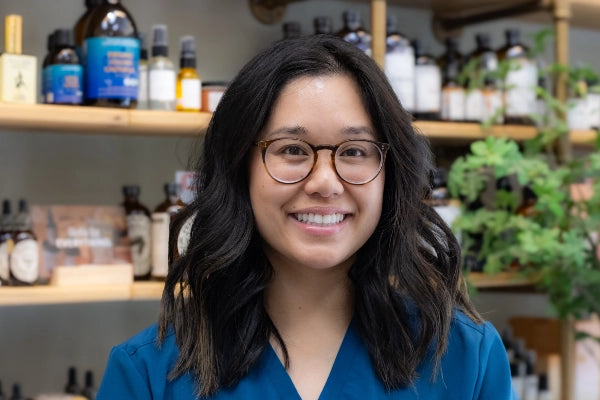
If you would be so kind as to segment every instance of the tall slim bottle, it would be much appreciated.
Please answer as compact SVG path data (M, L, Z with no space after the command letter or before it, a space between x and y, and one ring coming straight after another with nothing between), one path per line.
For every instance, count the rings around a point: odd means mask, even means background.
M463 65L463 56L458 50L458 39L449 37L445 40L446 52L436 60L441 70L442 76L442 91L441 114L441 119L447 121L461 121L465 119L465 91L458 81Z
M337 35L346 41L354 44L368 55L371 56L371 35L366 29L362 27L360 15L357 11L349 10L343 13L344 28L337 32Z
M282 27L283 39L288 39L299 38L302 34L301 30L301 26L299 22L295 21L289 21L282 24Z
M441 86L442 82L440 69L433 56L426 52L422 44L419 40L413 40L413 46L415 53L415 110L413 114L415 118L423 120L439 120L441 108Z
M478 33L476 36L476 48L470 57L479 59L479 66L478 73L482 74L483 82L483 86L481 90L481 97L482 105L480 114L474 115L467 119L478 121L487 121L493 117L495 123L503 123L503 114L501 111L503 103L502 92L496 74L498 67L498 62L496 53L491 47L490 43L491 39L489 33Z
M150 212L147 207L139 202L140 187L136 185L128 185L123 187L124 200L122 204L124 208L126 217L128 237L130 242L133 267L135 280L145 280L149 279L151 270L151 217Z
M198 112L201 108L201 81L196 70L196 62L195 41L194 37L189 35L181 37L180 70L177 77L176 86L176 107L177 111L191 111Z
M395 16L388 16L386 20L386 43L385 66L385 73L388 79L403 107L409 112L414 112L414 91L415 59L414 50L410 43L409 39L399 32L397 26L397 20Z
M182 209L185 205L180 199L181 185L174 183L168 183L164 185L165 200L156 207L152 215L152 278L156 280L165 280L168 270L168 256L170 228L170 224L174 215Z
M146 34L142 32L139 32L138 35L140 42L140 49L139 74L139 81L138 92L137 109L148 109L149 105L148 104L148 78L148 55L146 38Z
M9 200L5 198L2 205L2 214L0 217L0 286L8 285L10 282L10 267L9 269L10 261L10 256L13 246L12 231L13 233L13 217L11 214L11 204Z
M176 73L174 65L168 57L168 30L166 25L162 24L155 24L152 29L153 35L153 43L151 53L152 56L148 64L149 74L149 108L153 110L164 110L171 111L175 110L176 88Z
M528 48L520 42L520 31L517 29L509 29L505 31L506 44L497 51L498 61L508 60L514 65L515 69L511 69L506 76L504 84L505 88L504 95L505 114L504 119L506 124L521 124L530 125L535 124L529 115L536 113L536 96L537 74L537 66L534 60L528 57Z
M10 260L10 280L12 285L32 285L38 282L39 274L39 251L37 238L33 231L33 225L26 200L22 199L19 202L19 212L15 219L13 235L14 247L11 253Z
M80 17L77 21L73 29L74 36L76 49L77 54L80 60L84 60L83 49L83 44L85 37L86 30L89 19L94 9L101 4L102 0L85 0L85 4L86 10Z
M89 105L111 107L136 108L139 80L138 72L140 53L140 47L136 25L132 16L119 0L102 0L101 4L92 11L87 24L84 42L85 66L84 80L85 84L85 103Z
M318 16L313 19L314 34L318 35L319 34L333 34L333 23L330 17L326 16Z

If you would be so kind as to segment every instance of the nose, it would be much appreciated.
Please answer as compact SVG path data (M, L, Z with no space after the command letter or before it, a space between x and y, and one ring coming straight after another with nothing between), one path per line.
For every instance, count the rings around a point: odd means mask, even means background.
M305 192L309 195L319 195L322 197L331 197L343 193L344 189L342 181L337 175L331 154L331 149L322 149L317 151L317 160L310 175L306 178L304 188Z

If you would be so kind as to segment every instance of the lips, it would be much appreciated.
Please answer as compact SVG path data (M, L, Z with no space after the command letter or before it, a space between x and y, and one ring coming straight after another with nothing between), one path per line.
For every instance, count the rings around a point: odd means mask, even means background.
M293 215L298 221L309 225L322 226L332 226L340 223L345 219L345 214L339 213L327 214L305 213L297 213Z

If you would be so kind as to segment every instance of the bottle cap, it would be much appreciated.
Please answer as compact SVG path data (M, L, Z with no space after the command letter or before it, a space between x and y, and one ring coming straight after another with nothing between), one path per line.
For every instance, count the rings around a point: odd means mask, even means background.
M140 59L145 60L149 59L148 58L147 45L147 38L146 33L142 32L138 32L138 37L140 44Z
M509 45L513 45L518 43L520 39L520 33L519 29L513 28L505 30L505 34L506 40Z
M85 386L86 388L90 388L94 386L94 380L93 371L89 370L88 369L85 373Z
M102 3L102 0L85 0L85 4L86 8L90 8L98 6Z
M174 195L179 196L181 189L181 185L177 183L165 183L163 188L166 195Z
M313 23L315 31L315 34L332 34L333 32L333 24L331 18L327 16L320 16L314 18Z
M184 58L195 58L196 46L195 40L194 36L190 35L185 35L187 36L183 36L180 38L181 48L181 57Z
M56 29L54 32L54 45L57 47L74 47L75 45L73 34L73 31L70 29Z
M343 18L346 28L352 31L354 31L360 28L360 14L356 11L352 10L348 10L343 13Z
M24 199L20 199L18 205L19 213L24 213L28 212L28 204L26 200Z
M543 373L539 375L538 386L539 391L547 391L549 390L549 386L548 375L545 373Z
M388 34L397 32L398 28L397 27L397 19L395 15L387 15L386 18L386 33Z
M489 48L490 46L490 35L487 33L478 33L476 36L476 44L478 48Z
M135 197L139 196L140 192L140 187L137 185L127 185L123 186L122 191L125 196L130 196Z
M50 52L54 49L55 45L55 32L53 32L47 36L47 48L48 52Z
M20 15L13 14L5 16L5 52L11 54L22 54L22 16Z
M168 29L166 25L162 24L155 24L152 28L153 35L152 56L168 56Z
M295 21L290 21L283 23L282 27L283 33L285 38L296 38L301 36L301 26L299 22Z
M11 213L11 205L10 200L6 199L4 199L2 205L2 214L5 215L10 215Z

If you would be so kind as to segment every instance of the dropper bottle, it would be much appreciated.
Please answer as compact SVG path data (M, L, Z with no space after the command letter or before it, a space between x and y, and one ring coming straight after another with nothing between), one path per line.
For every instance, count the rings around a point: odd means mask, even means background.
M177 111L191 111L198 112L201 108L201 82L196 69L195 37L188 35L181 37L180 69L176 83L176 107Z
M167 26L163 24L157 24L152 27L153 35L152 56L150 60L148 68L149 72L149 108L153 110L166 110L171 111L175 110L175 98L176 74L174 66L168 56L168 33Z

